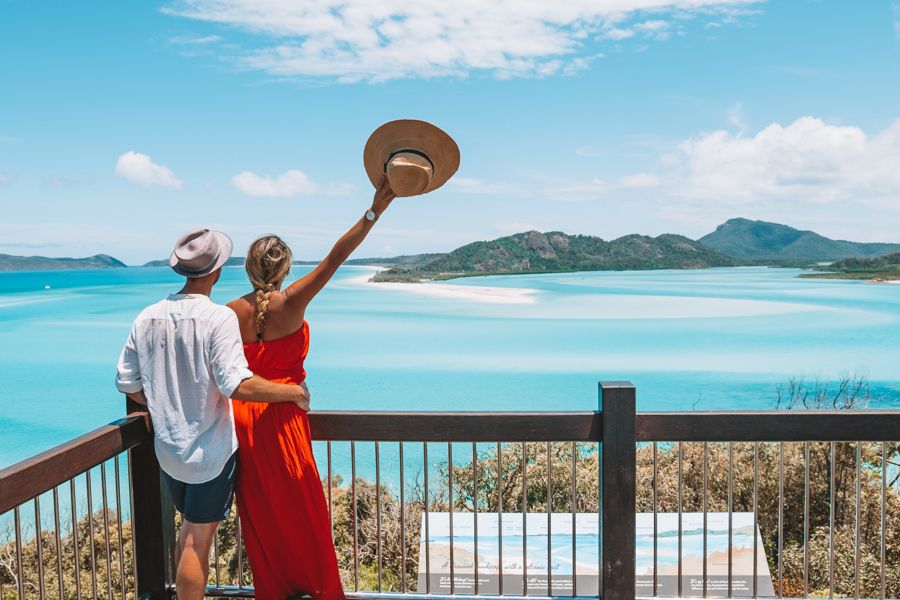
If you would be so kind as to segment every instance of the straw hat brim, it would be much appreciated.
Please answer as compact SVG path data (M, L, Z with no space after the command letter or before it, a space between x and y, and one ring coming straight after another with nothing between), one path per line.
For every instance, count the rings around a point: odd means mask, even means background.
M382 125L373 132L366 143L364 151L364 166L371 183L377 187L385 171L385 164L393 152L405 149L416 150L428 156L434 167L430 183L421 193L433 191L446 183L458 169L460 160L460 151L454 140L444 131L432 124L421 120L404 119L392 121Z

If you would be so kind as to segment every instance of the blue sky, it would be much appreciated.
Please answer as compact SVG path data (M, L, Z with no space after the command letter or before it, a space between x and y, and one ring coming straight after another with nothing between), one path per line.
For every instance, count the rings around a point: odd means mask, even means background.
M581 0L420 1L308 0L174 0L170 2L0 2L0 253L84 256L104 251L133 264L166 256L179 233L197 224L220 228L234 236L239 254L257 234L283 234L300 258L318 259L369 204L372 190L362 168L361 149L370 132L385 120L410 117L431 120L455 136L463 153L460 172L444 189L424 197L397 200L356 256L449 250L461 244L533 228L614 237L635 232L652 235L671 231L697 238L733 215L779 221L835 237L900 242L900 5L889 1Z

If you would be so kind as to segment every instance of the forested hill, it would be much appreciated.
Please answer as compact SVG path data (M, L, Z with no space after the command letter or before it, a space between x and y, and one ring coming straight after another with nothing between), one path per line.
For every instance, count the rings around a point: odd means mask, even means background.
M444 255L418 263L394 267L378 274L376 281L398 281L424 279L443 279L460 276L493 274L612 270L687 269L739 265L739 261L683 236L666 234L654 238L635 234L608 241L596 237L553 232L529 231L489 241L473 242Z
M4 254L0 254L0 271L62 270L83 269L118 268L127 267L124 263L109 255L101 254L83 258L55 258L39 256L20 256Z
M715 231L699 239L702 244L741 260L760 263L811 262L833 261L854 257L871 257L900 252L900 244L880 243L864 243L831 239L811 231L800 230L781 224L737 218L733 218L718 226Z

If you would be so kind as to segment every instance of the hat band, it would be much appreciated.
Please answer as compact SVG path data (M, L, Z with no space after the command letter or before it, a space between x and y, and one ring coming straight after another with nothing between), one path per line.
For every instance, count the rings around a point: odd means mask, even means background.
M420 156L426 160L434 171L435 167L432 161L428 155L418 150L412 149L400 149L391 153L388 157L384 164L384 171L387 172L387 167L391 160L397 155L403 153L409 153Z

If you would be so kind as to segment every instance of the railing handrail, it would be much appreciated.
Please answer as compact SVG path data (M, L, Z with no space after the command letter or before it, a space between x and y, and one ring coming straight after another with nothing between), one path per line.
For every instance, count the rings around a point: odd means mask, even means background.
M636 437L639 442L661 441L666 442L750 442L795 442L806 441L825 442L860 441L864 442L894 440L900 432L900 410L814 410L787 409L783 410L753 411L636 412Z
M150 439L147 423L146 413L135 413L98 428L81 436L0 470L0 515L103 462Z
M373 441L494 442L499 438L508 442L535 441L558 441L595 442L602 438L602 415L598 412L432 412L330 411L311 411L308 416L313 439L319 441Z
M500 436L506 441L602 441L602 413L582 411L535 412L313 411L308 414L313 438L322 441L453 441L468 442L495 441ZM786 410L636 412L636 441L759 442L823 441L880 441L893 439L900 430L900 410ZM134 413L60 445L0 470L0 513L5 512L116 455L149 440L146 413Z

